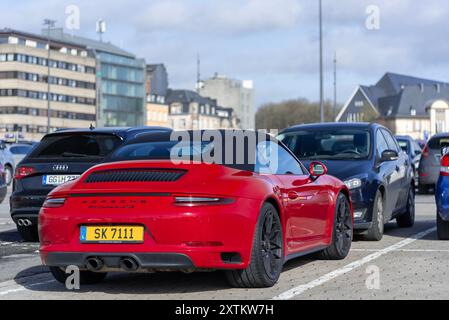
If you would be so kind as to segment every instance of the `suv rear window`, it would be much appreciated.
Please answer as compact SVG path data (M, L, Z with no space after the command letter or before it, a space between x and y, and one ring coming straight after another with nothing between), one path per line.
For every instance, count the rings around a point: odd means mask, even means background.
M28 158L41 158L62 158L67 159L94 158L96 159L103 158L112 152L121 144L121 140L117 136L111 135L87 134L78 134L74 135L59 135L46 137L41 142L32 152Z
M434 138L429 141L428 145L430 149L439 150L443 148L449 146L449 137L442 137L440 138Z

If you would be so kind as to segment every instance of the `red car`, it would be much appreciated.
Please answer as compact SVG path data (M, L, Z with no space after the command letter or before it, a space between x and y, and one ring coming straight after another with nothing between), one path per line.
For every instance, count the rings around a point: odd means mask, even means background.
M340 180L327 175L324 164L313 162L308 171L282 143L267 134L242 148L237 145L229 149L229 140L211 139L199 143L181 142L168 133L166 138L153 141L150 136L135 140L117 150L109 159L117 162L98 165L88 170L77 180L63 184L49 194L39 214L40 251L42 262L49 267L57 281L64 282L67 276L64 268L70 265L78 266L81 271L81 283L96 283L102 281L109 271L138 272L224 270L231 285L237 287L270 287L278 281L284 262L299 256L316 252L326 259L344 259L349 252L353 234L353 213L348 189ZM206 155L215 157L215 161L205 161ZM235 131L219 131L225 135ZM236 153L228 158L229 152Z

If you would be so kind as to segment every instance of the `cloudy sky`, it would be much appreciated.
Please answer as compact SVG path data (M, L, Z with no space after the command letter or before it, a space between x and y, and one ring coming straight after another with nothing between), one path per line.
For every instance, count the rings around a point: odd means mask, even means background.
M120 46L146 59L148 63L165 62L169 72L170 86L174 88L193 88L196 77L196 54L200 53L202 62L201 72L203 77L211 76L216 72L240 79L253 79L255 84L257 106L269 102L302 97L315 101L319 99L318 74L318 0L128 0L124 1L60 0L2 0L2 9L0 13L0 27L8 27L31 32L40 32L43 18L50 17L56 19L58 26L65 26L68 16L65 11L71 4L79 7L80 19L79 29L67 31L77 35L96 38L95 21L101 18L106 20L108 29L104 39ZM449 43L448 39L449 7L446 0L323 0L325 79L325 96L330 99L333 95L332 60L335 51L339 60L338 100L342 104L352 92L357 84L372 84L388 71L440 80L449 81ZM379 21L371 20L376 15L367 15L367 9L374 5L379 9Z

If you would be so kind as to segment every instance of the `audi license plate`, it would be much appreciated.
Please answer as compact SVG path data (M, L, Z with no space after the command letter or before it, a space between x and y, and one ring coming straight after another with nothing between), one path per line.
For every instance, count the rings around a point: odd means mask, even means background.
M143 242L144 236L144 230L143 226L81 226L80 231L80 241L84 243L139 243Z
M51 185L56 186L72 180L74 180L80 177L80 175L44 175L42 180L42 184L45 185Z

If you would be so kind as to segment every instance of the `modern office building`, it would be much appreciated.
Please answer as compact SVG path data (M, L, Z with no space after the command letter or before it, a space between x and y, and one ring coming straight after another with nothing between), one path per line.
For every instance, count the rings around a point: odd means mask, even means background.
M146 123L145 63L144 59L139 59L134 55L108 42L98 41L64 33L62 28L50 29L50 38L54 41L62 41L85 47L96 58L97 78L97 105L98 109L97 116L97 126L140 126ZM42 30L44 37L48 34L48 30Z
M218 105L227 108L232 108L239 121L239 127L243 129L255 129L254 91L253 81L247 80L242 81L228 78L224 76L216 74L213 77L201 82L199 90L200 95L206 97L216 100Z
M217 105L217 101L213 99L202 97L196 92L188 90L168 90L167 97L167 103L169 107L169 126L176 130L189 130L212 129L224 129L237 128L237 121L232 108L225 108Z
M84 46L61 40L50 42L50 48L48 48L46 37L9 29L0 29L0 132L6 132L23 135L27 139L40 139L47 131L48 100L50 100L50 131L60 128L81 127L88 127L96 121L96 81L95 77L96 63L95 57ZM50 93L48 96L48 83L50 83Z

